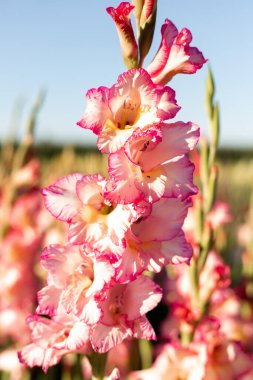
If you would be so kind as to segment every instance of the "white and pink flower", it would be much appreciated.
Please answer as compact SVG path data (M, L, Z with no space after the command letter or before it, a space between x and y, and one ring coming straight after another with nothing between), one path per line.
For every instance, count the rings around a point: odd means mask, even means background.
M127 205L113 204L107 201L103 196L106 184L106 179L99 175L83 175L76 173L63 178L47 188L42 189L42 193L45 199L45 204L50 213L58 219L69 223L69 242L73 244L89 244L94 249L103 242L108 245L111 241L116 245L121 245L126 232L134 221L141 216L133 205Z
M203 380L204 368L203 364L199 361L198 351L192 348L183 347L179 344L169 343L164 345L161 351L151 368L145 370L133 372L132 375L133 379L140 380L168 380L166 379L175 380L181 379L184 380Z
M93 256L88 256L81 246L71 246L51 245L43 251L41 258L41 265L48 273L47 282L47 286L38 292L38 301L39 305L36 311L37 313L51 316L58 314L71 313L77 315L80 319L88 324L95 324L100 318L101 314L93 297L111 286L111 282L115 275L115 270L109 261L101 259L97 259Z
M101 243L98 247L101 256L110 257L114 267L116 268L116 278L118 282L125 283L135 280L143 271L148 270L154 272L160 272L163 267L168 264L176 264L185 263L189 264L192 254L192 247L186 242L184 234L182 231L182 225L188 209L191 204L190 200L182 201L176 198L162 198L161 200L153 204L151 209L147 211L146 215L141 216L131 227L127 232L124 239L124 244L120 246L112 245L107 245L107 247ZM95 253L99 256L99 252Z
M133 373L133 378L140 380L164 380L168 379L175 380L181 379L188 380L225 380L243 379L247 379L247 375L251 373L253 364L251 355L247 354L241 347L237 341L229 340L220 332L220 322L214 318L205 318L198 326L194 335L192 342L185 347L178 343L170 343L165 345L151 368L143 371L138 371Z
M190 291L191 287L191 274L188 266L178 266L174 267L175 277L176 278L168 280L167 285L168 289L167 298L173 310L173 314L183 323L187 322L191 324L198 319L201 314L200 304L204 305L209 301L212 302L212 297L215 297L218 290L227 288L230 284L230 271L229 266L225 265L221 257L215 251L210 251L204 268L199 277L199 305L196 305L194 294Z
M156 339L154 331L145 314L156 306L160 302L162 295L161 288L146 276L141 275L134 281L125 285L115 283L113 287L97 298L98 304L102 311L102 317L99 322L91 328L91 343L95 351L102 353L107 351L127 338L152 339Z
M160 128L144 131L137 129L127 141L125 147L116 152L109 155L109 172L110 180L105 193L106 198L112 202L123 203L130 203L142 200L152 203L157 201L162 197L173 197L185 199L197 192L197 188L193 183L193 176L194 166L190 161L186 154L197 145L199 131L199 127L191 123L178 122L173 124L161 124Z
M183 28L180 33L178 31L175 25L170 21L167 18L161 28L162 40L159 49L154 59L147 68L147 70L151 77L154 83L161 84L165 84L175 75L179 73L192 74L202 67L206 60L201 52L195 47L190 46L192 39L191 33L187 28Z
M83 128L90 129L98 136L98 148L104 153L113 153L120 149L131 135L136 128L146 130L153 127L154 124L174 117L180 108L177 104L175 98L175 93L170 87L166 87L154 84L146 70L142 69L132 69L120 75L116 84L110 88L102 87L95 89L89 90L86 96L87 100L87 107L83 119L77 124Z
M83 322L76 317L70 314L62 314L51 319L35 315L30 315L27 319L27 323L31 331L32 343L29 344L21 349L18 353L20 362L30 367L39 366L46 372L50 366L57 364L65 354L72 352L90 353L89 327Z

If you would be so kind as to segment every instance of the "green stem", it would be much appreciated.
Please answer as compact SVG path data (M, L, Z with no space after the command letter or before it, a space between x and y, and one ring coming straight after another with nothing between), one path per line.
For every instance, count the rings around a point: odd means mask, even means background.
M105 376L105 375L107 360L108 353L100 354L94 352L90 357L89 355L89 360L92 366L92 369L94 377L95 378L99 380L103 380Z
M146 369L151 367L152 363L152 351L151 344L149 341L142 339L141 338L138 342L139 346L139 351L141 360L142 368L142 369Z

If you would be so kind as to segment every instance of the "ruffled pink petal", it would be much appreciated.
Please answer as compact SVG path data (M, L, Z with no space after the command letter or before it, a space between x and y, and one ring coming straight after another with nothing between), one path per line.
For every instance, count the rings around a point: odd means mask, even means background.
M158 124L158 127L154 127L144 131L138 128L136 128L132 135L127 141L124 148L126 154L130 161L134 164L139 165L139 160L143 152L152 152L156 147L162 140L162 134Z
M47 271L50 277L50 283L53 283L56 288L61 289L65 287L68 280L68 276L73 274L74 270L82 263L83 259L80 253L79 247L75 247L70 245L64 246L56 244L45 248L42 253L40 262L42 267Z
M178 235L172 239L170 240L161 242L161 246L160 251L161 255L165 258L165 265L170 264L179 264L183 263L190 264L190 260L192 256L193 253L191 245L186 241L184 232L180 231Z
M80 319L89 325L93 325L99 321L102 315L101 309L99 308L97 302L94 300L96 299L91 298L84 306L82 312L81 310Z
M127 321L133 321L144 315L149 311L156 307L160 301L162 297L162 292L161 288L150 279L146 276L141 275L134 281L128 284L124 293L124 298L123 305L121 309L122 313L127 315Z
M21 363L26 365L32 368L36 366L42 367L43 371L46 373L50 365L51 366L56 365L60 360L62 355L54 349L49 349L45 350L45 349L32 343L26 346L21 350L18 352L18 356Z
M32 339L35 344L39 343L38 344L43 347L47 347L49 339L51 338L53 334L59 330L59 328L58 324L51 320L37 315L29 315L26 320L27 325L28 325L31 330L31 335Z
M38 301L38 306L35 313L39 314L52 316L55 315L58 307L60 295L61 295L61 290L56 289L54 285L48 285L43 288L37 293Z
M103 238L106 233L106 227L102 224L96 223L98 222L90 223L85 223L81 216L79 215L78 215L73 218L71 223L69 227L69 230L68 239L71 244L76 244L78 245L86 243L94 243L92 242L97 241L102 238Z
M52 320L34 315L32 315L27 318L27 322L29 326L32 331L31 338L32 336L33 343L26 346L19 352L19 358L21 362L26 364L31 367L36 366L42 366L42 369L46 372L49 366L54 365L58 363L62 355L63 355L67 352L59 351L50 346L51 342L58 337L62 330L62 324Z
M197 70L201 68L206 61L201 52L196 48L179 45L176 44L171 47L169 59L164 69L168 73L162 81L164 84L173 76L179 73L188 74L194 74ZM155 79L161 83L159 79L164 74L162 73Z
M148 217L137 224L134 224L132 228L133 233L143 242L152 241L162 241L171 239L177 235L181 229L189 208L191 205L191 201L188 200L183 202L178 199L174 198L162 198L157 202L153 204L152 211Z
M117 264L115 264L117 268L117 276L116 278L117 282L124 284L134 280L147 268L142 264L144 264L137 249L137 245L136 247L129 245L127 245L126 248L122 248L121 256L118 260Z
M162 40L159 48L157 53L155 57L151 63L147 68L148 73L152 76L150 77L155 77L162 71L166 64L169 56L170 49L172 45L174 40L177 36L178 35L178 31L176 27L170 20L166 19L164 24L162 25L161 30Z
M175 39L174 42L174 44L183 45L187 46L188 45L191 43L192 39L192 35L189 29L185 28L183 28Z
M163 124L161 129L162 133L162 142L158 144L154 151L153 160L150 159L150 154L144 151L139 160L139 164L143 169L145 171L149 171L154 167L169 161L172 160L178 160L180 156L184 155L194 148L198 142L199 134L199 127L191 122L186 123L180 122L169 124Z
M85 247L86 251L93 255L94 254L97 259L104 259L108 260L112 263L113 263L119 259L117 258L121 255L122 249L126 248L125 247L125 240L123 239L120 243L119 245L114 244L110 238L108 237L110 236L104 236L104 237L91 244L92 243L85 244Z
M122 205L120 204L116 206L116 208L109 214L108 215L108 235L114 244L119 245L120 245L125 236L126 233L134 221L138 219L139 215L138 214L132 205Z
M184 154L195 148L198 141L200 130L199 126L195 124L190 122L186 123L180 122L169 124L163 124L162 133L164 143L169 145L171 149L174 145L174 149L179 151L180 153L177 154L177 156ZM174 134L174 138L172 138L172 134ZM170 145L168 144L170 140ZM173 155L176 156L176 154Z
M146 316L142 316L142 317L134 321L134 338L141 339L152 340L156 340L156 335L153 329Z
M114 87L115 92L112 98L111 105L115 110L116 115L119 108L124 109L122 102L127 102L127 107L133 109L138 109L139 115L139 119L133 122L134 116L132 119L132 125L144 129L153 125L154 123L174 117L180 108L176 102L175 93L170 87L156 86L152 81L148 73L143 69L134 69L122 74L119 78L119 86ZM131 99L131 108L130 104L128 99Z
M66 350L73 351L77 351L84 348L84 347L89 345L89 334L90 328L84 323L80 321L79 321L74 324L74 325L72 329L70 330L69 334L64 343L64 347ZM57 344L55 344L55 347L57 347Z
M171 46L173 43L178 34L178 30L171 20L165 19L165 21L161 28L161 33L162 37L166 42L168 46Z
M189 61L192 66L192 73L196 72L198 69L202 67L205 62L207 62L207 59L204 58L202 53L195 47L188 47L186 50L188 54L190 57Z
M110 286L111 282L115 275L115 268L113 268L112 263L108 261L101 259L96 259L94 263L94 268L93 266L94 274L94 279L92 284L86 292L86 297L88 297L97 293L101 292L105 287Z
M141 176L140 168L129 160L126 155L123 148L117 152L109 155L108 166L109 164L109 170L108 170L111 182L107 187L105 191L105 198L112 202L119 204L119 203L123 204L136 203L142 199L143 197L142 191L136 188L136 172Z
M81 204L76 194L76 185L78 181L82 179L82 174L75 173L58 180L55 184L50 186L46 188L43 188L41 192L44 197L45 205L49 212L56 218L60 220L70 222L74 215L76 215Z
M161 120L166 120L174 118L178 112L181 108L181 107L177 104L175 96L176 95L175 91L171 88L167 86L157 86L156 92L159 100L158 103L158 115Z
M111 112L108 103L109 89L105 87L100 87L97 89L92 89L87 92L86 97L87 104L85 113L83 119L76 124L81 127L87 129L91 129L95 134L99 133L106 120L111 117Z
M92 346L95 351L100 353L104 353L110 350L111 348L120 343L126 338L131 336L132 335L131 330L128 329L124 326L107 326L101 323L98 323L92 330L91 335L90 337Z
M193 180L194 164L190 162L189 158L187 156L183 156L182 158L177 161L173 162L169 162L161 166L162 167L166 176L165 190L162 197L174 197L179 198L183 200L192 195L197 194L198 188L193 184Z
M197 48L188 46L192 40L191 32L187 28L183 28L179 34L175 26L169 20L165 20L165 25L164 23L161 30L162 36L162 41L158 51L152 63L148 66L147 70L151 76L153 81L158 84L166 84L176 73L183 73L192 74L202 67L206 60L201 52Z
M153 170L146 173L142 171L140 167L129 160L124 152L123 148L116 153L109 155L109 171L111 182L108 186L105 192L105 196L109 201L123 204L136 203L144 199L149 202L153 203L162 197L164 193L167 178L163 169L161 166L153 169ZM142 152L136 152L137 144L132 138L130 140L127 144L128 155L132 155L130 146L134 145L135 152L133 152L134 159L138 160L138 155L140 156ZM151 151L149 155L151 162L153 155ZM151 145L150 140L147 140L146 144ZM139 143L137 147L142 148Z
M119 75L118 79L117 84L112 87L110 95L110 106L113 112L116 117L116 122L121 118L121 114L118 114L119 111L124 104L126 104L127 108L135 110L138 106L142 105L147 106L156 106L157 99L155 95L155 86L149 75L146 70L141 68L139 69L132 69Z
M153 272L158 273L161 271L165 264L165 259L163 255L161 253L161 248L162 242L156 241L150 241L140 244L140 251L142 254L143 266L149 271Z
M116 84L109 89L109 105L112 115L104 120L104 122L100 129L98 139L98 148L105 153L113 153L122 148L127 140L136 128L146 130L153 127L155 123L174 117L180 108L176 103L175 92L170 88L154 84L149 75L143 68L138 69L132 69L120 75Z
M77 314L78 312L78 302L82 294L85 289L85 285L84 285L83 281L79 280L79 281L74 278L74 275L72 278L63 290L62 289L60 300L61 312L64 313L64 312L69 313L73 313Z
M162 166L154 168L150 171L146 172L143 172L141 178L139 178L139 181L136 181L136 187L140 190L141 190L144 195L144 200L150 203L153 203L159 200L163 195L165 191L165 189L167 178L165 171L164 171Z
M98 174L93 174L95 175L84 175L81 180L77 182L76 187L76 192L78 197L82 203L83 204L88 204L91 206L95 207L100 208L102 203L103 203L104 199L102 195L106 182L106 179L102 176Z
M125 129L121 130L117 128L115 124L111 122L107 122L103 127L100 134L99 135L97 143L98 148L101 152L109 154L109 153L113 153L119 150L125 143L132 133L132 129Z

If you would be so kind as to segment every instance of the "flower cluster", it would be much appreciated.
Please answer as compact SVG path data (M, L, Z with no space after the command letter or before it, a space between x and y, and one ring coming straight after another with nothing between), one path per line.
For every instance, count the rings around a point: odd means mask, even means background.
M92 351L104 353L128 338L156 339L155 333L146 315L151 310L159 303L162 297L162 289L146 275L146 271L157 273L168 264L190 263L192 248L186 240L182 227L191 203L191 196L198 192L193 182L194 167L187 155L197 145L200 127L190 122L171 122L180 109L176 101L174 90L154 75L153 65L158 65L164 53L162 60L180 62L174 50L187 62L187 67L192 66L196 55L199 59L191 73L201 67L205 61L201 53L194 48L189 48L191 37L186 30L177 35L172 23L166 22L166 27L162 28L163 44L149 69L133 68L120 75L116 83L111 88L103 87L89 90L86 96L87 106L83 117L77 124L83 128L92 130L98 137L97 146L101 152L108 155L108 179L99 174L89 175L73 173L42 189L46 209L57 219L68 224L68 241L65 245L55 244L45 248L41 256L41 264L47 273L47 285L38 292L38 306L35 313L26 319L32 333L32 342L19 352L19 360L31 367L38 365L45 371L60 360L63 355L69 352L77 352L89 355ZM117 9L107 9L115 21L122 42L121 32L130 33L128 46L133 38L129 14L133 8L127 3L121 3ZM126 55L136 54L136 49L125 45ZM156 72L168 69L167 65L157 68ZM173 69L171 76L177 72Z
M148 380L153 379L162 380L166 379L169 372L171 380L176 380L180 379L189 380L199 380L239 379L245 380L251 378L249 372L252 368L252 359L244 351L238 341L228 339L220 330L220 324L217 319L209 317L203 320L198 326L195 332L192 342L186 347L179 342L168 343L164 345L156 360L151 368L146 370L136 372L132 374L134 379L139 380Z

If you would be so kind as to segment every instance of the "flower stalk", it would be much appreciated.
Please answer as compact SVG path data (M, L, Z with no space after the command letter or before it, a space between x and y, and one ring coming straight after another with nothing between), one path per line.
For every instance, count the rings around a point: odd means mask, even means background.
M208 302L210 300L201 301L199 297L200 288L199 287L198 280L203 270L204 270L208 255L213 244L213 230L211 225L208 221L208 216L211 211L214 204L216 192L218 171L216 163L216 157L219 135L219 108L217 103L214 103L214 99L215 89L213 76L210 68L209 67L206 85L206 107L210 125L210 142L209 144L205 138L200 138L200 193L202 196L197 198L195 203L196 225L195 232L196 240L199 244L197 253L191 263L190 271L191 285L191 290L196 304L197 302L200 313L198 320L200 322L206 313Z
M23 140L19 146L14 154L11 170L10 178L5 185L6 189L5 194L6 194L5 201L3 207L3 221L0 227L0 241L3 239L8 231L9 220L9 216L12 205L16 197L18 187L15 181L15 177L20 169L22 168L26 161L27 154L29 151L33 143L33 137L37 119L38 114L42 106L45 96L45 92L41 91L35 101L30 114L27 122L25 134Z

